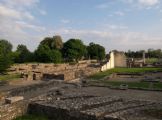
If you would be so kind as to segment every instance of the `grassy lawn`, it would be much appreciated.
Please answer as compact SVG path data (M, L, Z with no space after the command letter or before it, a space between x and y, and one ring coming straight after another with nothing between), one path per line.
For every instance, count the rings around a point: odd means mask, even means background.
M26 115L19 117L13 120L49 120L47 118L43 116L29 115Z
M122 84L127 84L128 86L128 88L146 88L146 89L150 87L150 83L146 82L129 82L119 81L115 81L101 80L93 80L88 83L91 85L98 85L107 86L118 87ZM162 89L162 83L153 83L153 89Z
M0 81L13 80L19 78L20 78L20 74L10 74L12 75L6 74L8 75L0 75Z
M113 68L115 69L106 70L108 71L98 73L91 76L89 77L92 79L101 79L113 73L140 73L154 71L162 71L162 68Z

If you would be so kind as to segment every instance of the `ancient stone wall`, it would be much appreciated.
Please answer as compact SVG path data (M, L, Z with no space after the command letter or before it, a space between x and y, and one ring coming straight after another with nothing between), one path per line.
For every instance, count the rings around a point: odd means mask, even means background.
M148 109L153 109L155 110L158 105L161 110L162 106L161 104L148 101L132 100L128 100L116 97L112 97L104 96L106 97L84 96L76 96L64 98L59 96L59 99L57 99L57 96L53 96L53 94L47 96L47 98L44 98L43 101L39 101L39 100L30 104L29 103L28 112L32 114L42 114L47 116L51 119L68 120L126 120L127 117L127 120L158 120L155 118L153 118L145 114L141 113L141 111L150 110ZM133 118L135 119L129 119L131 118L129 117ZM139 119L141 118L146 118L144 119ZM130 113L134 113L130 115Z
M88 76L100 71L100 66L98 66L96 67L94 63L92 65L90 62L84 63L86 61L84 61L79 64L69 65L71 64L20 64L12 66L12 73L14 69L16 73L17 72L23 74L24 81L25 80L39 80L54 79L58 79L62 80L62 79L66 81L75 79L81 77L85 77L82 75Z
M101 71L105 71L116 67L127 67L126 58L125 54L124 53L124 52L113 51L110 53L110 57L108 61L101 66Z
M7 104L0 106L0 120L12 120L18 116L22 116L22 115L26 114L28 106L28 102L22 101L19 102L11 104Z
M113 63L115 63L115 67L126 67L127 66L126 63L126 57L124 53L125 52L116 52L114 53L115 57L115 60L114 58L115 62Z

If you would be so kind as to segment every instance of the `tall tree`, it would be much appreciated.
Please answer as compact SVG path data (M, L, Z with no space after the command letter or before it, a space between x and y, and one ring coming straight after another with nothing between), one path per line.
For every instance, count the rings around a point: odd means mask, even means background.
M92 59L102 60L105 59L105 54L106 56L105 50L106 49L102 46L98 44L90 43L88 47L87 46L88 56Z
M0 40L0 54L7 54L11 52L12 50L12 45L9 41L5 40Z
M6 40L0 40L0 73L5 72L6 69L9 68L12 63L11 53L12 51L12 44Z
M46 45L51 49L58 49L58 50L62 49L63 45L62 39L61 36L57 35L52 37L47 37L43 39L45 40L41 41L40 45Z
M36 51L35 52L35 59L37 62L50 63L61 63L62 59L62 55L60 51L58 50L52 50L46 45L40 45Z
M16 57L15 62L19 63L30 62L32 58L32 54L28 49L26 46L21 44L22 45L18 45L17 48L16 52L17 54L17 59Z
M58 50L51 50L50 54L51 56L51 62L54 63L61 63L62 61L62 55L60 51Z
M37 62L41 62L46 63L51 62L50 51L51 51L49 47L50 46L44 45L39 45L36 51L35 52L35 59Z
M86 48L82 41L78 39L72 39L68 40L68 41L64 43L63 51L63 55L65 59L69 61L74 61L72 60L76 61L80 60L85 54L86 52Z
M54 48L59 50L63 48L63 44L61 36L57 35L53 37L54 43Z

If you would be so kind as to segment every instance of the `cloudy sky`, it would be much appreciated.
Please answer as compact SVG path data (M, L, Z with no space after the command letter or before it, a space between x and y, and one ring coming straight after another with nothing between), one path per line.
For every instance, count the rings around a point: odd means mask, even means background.
M61 35L64 41L68 40L70 38L78 38L82 39L85 44L92 42L98 43L106 47L107 52L113 49L122 50L126 50L130 49L135 50L153 48L162 48L162 0L0 0L0 39L7 39L14 45L14 49L18 44L25 44L31 50L35 50L38 44L44 37L56 35Z

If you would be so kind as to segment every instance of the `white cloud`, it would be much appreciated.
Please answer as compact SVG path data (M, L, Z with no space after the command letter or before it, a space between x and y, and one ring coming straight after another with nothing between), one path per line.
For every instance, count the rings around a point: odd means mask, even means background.
M29 19L30 20L34 20L35 17L32 15L30 14L32 13L30 13L26 11L27 12L21 13L22 15L23 16Z
M31 24L27 23L23 21L16 21L16 23L19 27L23 29L24 28L30 29L38 32L42 32L46 30L46 28L44 27Z
M47 15L47 12L44 10L39 9L40 14L45 15Z
M161 1L157 0L138 0L139 4L146 6L152 6L156 5Z
M62 19L61 22L61 23L65 24L70 23L70 20L66 19Z
M21 13L13 9L8 8L4 6L3 7L0 3L0 16L3 17L8 17L12 18L21 19Z
M110 7L108 6L112 6L115 2L116 1L110 0L104 3L99 4L96 6L95 7L99 9L105 9Z
M121 11L117 11L113 14L115 14L119 16L124 16L125 14L125 13Z
M108 8L108 4L104 3L102 4L100 4L96 6L96 8L103 9Z
M22 6L20 7L24 6L29 7L33 6L38 3L39 3L39 0L2 0L9 6Z
M109 28L110 29L115 30L119 30L128 29L128 27L123 25L119 25L111 24L105 24L104 26Z
M45 11L42 10L37 6L39 2L39 0L1 0L0 3L0 39L5 38L3 39L7 39L14 45L14 49L18 44L23 44L27 45L30 49L32 49L36 47L33 45L37 45L39 43L40 37L42 33L40 32L44 32L46 28L39 25L36 25L37 22L35 17L33 13L33 11L36 12L38 12L42 14L46 14Z
M157 37L158 36L152 36L144 33L136 32L131 32L125 31L119 32L115 32L107 30L102 31L96 30L84 30L68 29L64 28L62 29L50 31L51 35L56 34L60 34L66 40L70 39L71 38L80 38L84 43L89 44L89 42L93 42L98 43L102 45L106 48L107 52L110 50L116 49L121 50L126 50L130 49L134 50L141 49L146 49L154 47L155 48L160 48L161 44L162 46L162 41L161 36Z

